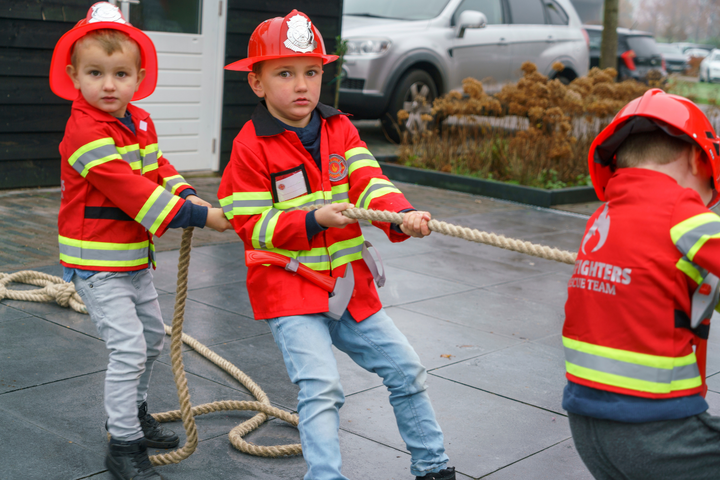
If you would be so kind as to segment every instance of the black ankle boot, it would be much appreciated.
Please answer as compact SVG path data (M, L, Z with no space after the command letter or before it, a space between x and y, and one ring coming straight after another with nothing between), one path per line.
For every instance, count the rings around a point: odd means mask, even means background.
M442 470L436 473L429 473L421 477L416 475L416 480L456 480L455 471L455 467L451 467Z
M175 448L179 443L179 437L172 430L166 429L158 422L148 412L147 402L143 402L139 407L138 416L143 433L147 442L147 446L153 448Z
M148 456L146 443L144 438L135 441L125 442L111 438L105 464L113 478L117 480L163 480L163 477L156 472L151 463Z

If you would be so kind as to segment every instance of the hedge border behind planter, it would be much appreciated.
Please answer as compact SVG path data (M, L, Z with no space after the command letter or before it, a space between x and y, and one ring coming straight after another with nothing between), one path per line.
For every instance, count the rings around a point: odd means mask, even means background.
M392 180L479 195L543 207L550 207L555 205L598 201L593 187L573 187L553 190L549 190L463 176L399 165L390 162L398 160L396 156L377 156L384 174Z

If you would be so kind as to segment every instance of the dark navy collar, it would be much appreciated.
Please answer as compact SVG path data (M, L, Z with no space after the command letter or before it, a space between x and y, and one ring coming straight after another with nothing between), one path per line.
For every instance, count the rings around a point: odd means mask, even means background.
M281 134L286 130L282 124L272 116L268 110L264 101L261 101L254 111L251 117L255 130L257 136L272 136ZM325 119L338 115L346 115L338 110L322 103L318 103L315 110L319 113L322 118Z

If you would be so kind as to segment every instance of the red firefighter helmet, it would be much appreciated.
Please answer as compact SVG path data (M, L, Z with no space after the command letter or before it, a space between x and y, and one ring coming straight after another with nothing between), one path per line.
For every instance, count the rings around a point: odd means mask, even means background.
M610 178L615 170L616 152L624 140L631 134L661 130L669 135L695 145L700 148L712 169L713 187L717 193L720 183L720 141L717 137L712 125L704 113L691 101L683 97L666 93L659 89L650 89L642 96L630 102L620 110L613 120L595 139L590 148L588 158L590 175L597 195L600 200L605 201L605 189ZM713 203L717 197L717 194L713 198Z
M251 71L253 63L280 58L306 56L322 58L323 65L337 60L337 55L327 55L322 37L319 31L304 13L294 10L285 17L277 17L266 20L259 25L252 34L249 41L247 58L232 63L226 66L225 69L239 71Z
M75 100L79 94L78 90L74 88L72 81L66 72L66 66L70 64L74 44L82 37L92 31L102 29L111 29L123 32L138 44L141 57L141 68L145 68L145 77L132 98L133 101L145 98L152 94L156 88L158 71L157 54L153 42L145 33L129 24L124 18L118 7L107 2L98 2L91 6L85 19L80 20L73 28L62 36L55 46L52 58L49 78L51 90L57 95L68 100Z

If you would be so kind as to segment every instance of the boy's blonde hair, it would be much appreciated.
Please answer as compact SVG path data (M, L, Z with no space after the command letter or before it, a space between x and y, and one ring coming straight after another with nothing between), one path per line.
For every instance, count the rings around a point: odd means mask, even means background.
M98 43L108 56L112 55L115 51L124 52L124 46L128 46L135 54L136 60L136 66L138 70L141 68L141 58L140 49L136 42L123 32L112 29L98 29L90 32L81 38L74 44L71 56L71 62L73 67L77 68L77 51L79 46L92 40Z
M648 132L633 134L623 141L617 151L617 159L616 163L618 168L633 168L649 162L661 165L670 163L675 160L687 149L691 147L689 143L669 135L660 130Z

